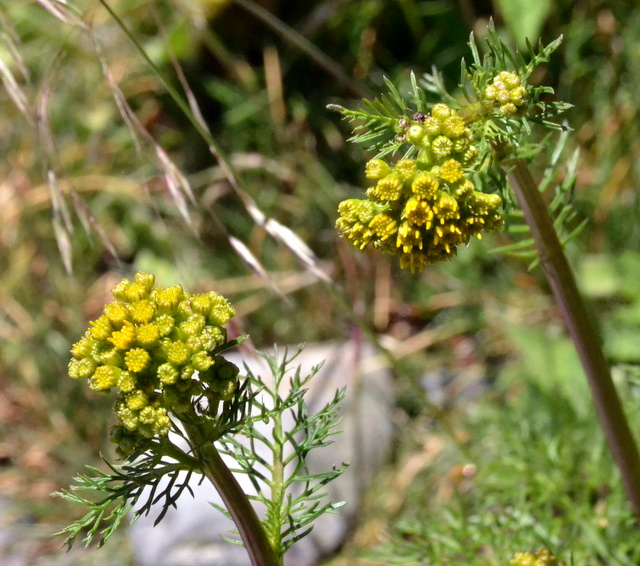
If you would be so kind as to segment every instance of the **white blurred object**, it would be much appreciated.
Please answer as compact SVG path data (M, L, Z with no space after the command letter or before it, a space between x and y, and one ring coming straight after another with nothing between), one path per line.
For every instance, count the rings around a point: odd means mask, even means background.
M326 471L345 462L351 463L343 474L324 488L333 502L346 501L346 505L333 514L324 515L315 522L313 531L290 549L285 558L286 566L299 566L312 564L336 549L347 535L367 484L387 454L391 443L393 398L391 374L383 359L368 345L353 340L343 344L329 343L307 346L289 367L292 371L299 365L303 376L313 367L324 362L322 369L310 381L305 399L310 415L333 399L336 390L346 387L346 395L340 406L341 421L333 445L310 452L308 462L311 473ZM129 528L135 555L141 566L251 566L245 548L236 546L223 540L234 529L233 524L209 503L222 504L218 494L207 480L198 485L199 478L191 481L195 499L185 490L174 508L170 509L158 526L153 526L156 515L141 517ZM250 358L235 352L224 356L242 369L246 363L255 375L270 381L271 372L263 359L257 356ZM245 491L253 493L253 488L245 475L238 473L237 478ZM283 348L278 350L279 359L285 354ZM292 347L289 356L296 351Z

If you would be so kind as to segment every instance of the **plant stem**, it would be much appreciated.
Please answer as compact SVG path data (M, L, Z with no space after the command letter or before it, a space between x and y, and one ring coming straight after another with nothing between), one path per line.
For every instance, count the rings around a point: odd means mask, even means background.
M508 177L532 233L544 272L577 350L587 377L598 416L614 460L619 469L627 496L635 515L640 517L640 457L637 446L621 405L600 341L577 286L573 273L564 253L546 206L543 201L537 186L525 162L517 158L513 167L505 166Z
M201 447L200 451L203 457L203 470L206 477L215 487L232 518L244 543L253 566L282 566L282 561L270 544L263 527L254 509L246 495L212 443L208 442Z

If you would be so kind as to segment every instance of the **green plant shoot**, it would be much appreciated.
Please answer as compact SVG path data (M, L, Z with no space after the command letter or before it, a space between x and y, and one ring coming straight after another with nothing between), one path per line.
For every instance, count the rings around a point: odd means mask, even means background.
M587 312L562 246L579 232L582 224L571 231L573 182L560 186L550 208L540 194L551 186L549 173L536 183L528 164L552 142L549 136L539 143L532 142L533 126L540 126L558 134L569 129L553 120L571 105L551 99L552 88L530 84L531 73L559 47L562 37L536 50L527 41L528 57L512 52L489 25L484 56L471 36L472 63L462 65L459 99L447 93L437 72L418 80L412 75L409 95L405 96L387 79L388 93L372 101L365 100L359 109L351 110L335 105L329 106L355 124L351 141L364 144L377 155L366 164L366 177L372 182L365 199L355 198L343 201L338 208L337 230L360 252L371 246L382 253L399 256L400 267L419 273L426 265L453 259L460 245L469 245L472 238L502 229L506 211L518 207L531 238L514 246L518 252L529 246L534 248L579 355L590 386L594 404L634 513L640 516L640 456L611 377L600 339ZM427 94L436 94L442 101L427 107ZM549 162L557 163L563 137Z
M133 281L125 279L113 289L115 300L105 306L103 313L72 348L68 374L75 379L86 379L91 389L101 393L118 392L113 409L119 422L111 429L111 438L124 464L109 465L110 473L89 467L90 475L79 475L72 489L54 495L87 506L87 514L58 534L67 535L66 544L70 547L82 532L87 546L96 540L101 547L130 512L134 518L149 511L152 505L161 505L157 523L188 487L192 475L202 475L211 481L226 505L222 511L232 518L253 565L280 566L289 546L310 532L316 518L339 507L339 503L324 502L323 486L338 476L347 465L315 475L308 471L305 460L312 450L330 444L338 422L337 407L345 392L339 390L331 402L314 415L308 415L304 402L305 386L315 372L303 378L298 369L286 395L281 387L294 357L267 358L274 375L274 387L265 386L257 376L241 377L239 368L220 355L243 339L228 340L225 325L236 313L230 303L218 293L189 294L179 284L168 288L154 287L155 276L139 272ZM239 472L250 475L258 495L246 495L220 455L233 453ZM261 522L249 500L257 499L266 505L267 514ZM259 442L271 453L271 460L260 459L252 449ZM255 427L256 423L271 423L272 434L269 438ZM283 416L288 413L294 421L290 428L283 425ZM241 444L234 436L240 433L249 444ZM176 439L186 443L186 450Z

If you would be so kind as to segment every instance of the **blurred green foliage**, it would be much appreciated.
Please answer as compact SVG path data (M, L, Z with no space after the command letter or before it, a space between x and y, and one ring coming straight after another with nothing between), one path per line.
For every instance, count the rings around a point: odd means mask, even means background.
M337 202L362 193L364 156L359 148L345 144L346 126L324 107L331 102L345 103L383 91L383 76L408 87L410 69L419 74L436 66L454 91L470 31L481 39L491 15L505 39L521 45L525 33L539 33L545 42L564 34L564 45L542 74L531 79L555 87L558 98L576 105L567 118L575 131L566 151L580 150L575 203L590 224L569 253L575 256L613 363L638 363L640 320L636 276L640 255L640 97L640 13L626 0L590 0L529 3L437 0L305 0L170 0L117 0L108 2L172 86L196 100L207 124L258 209L306 242L314 254L313 264L332 279L325 285L290 250L258 223L201 136L165 90L160 79L98 1L65 2L8 2L0 6L0 187L0 457L7 493L25 496L40 481L42 494L55 490L105 446L109 398L89 397L65 374L69 347L105 304L112 284L138 270L153 271L165 286L179 281L197 292L214 289L229 297L241 314L237 333L248 332L257 345L348 338L358 320L397 345L400 406L415 417L426 407L415 394L418 380L428 367L460 367L459 343L474 343L473 359L492 374L503 360L524 360L509 371L523 378L545 354L544 343L561 332L537 272L525 273L525 264L490 253L506 236L475 242L451 264L427 269L420 277L398 271L383 258L353 252L334 231ZM565 373L553 370L528 411L541 415L539 437L544 438L553 380L567 380ZM474 420L477 435L511 442L512 422ZM427 521L404 521L399 540L419 540ZM250 268L229 237L242 241L264 273ZM537 443L527 443L532 453L498 477L515 476L539 450ZM554 506L546 502L538 523L554 516ZM452 509L450 529L465 518ZM571 454L566 458L594 460L593 454ZM502 540L478 542L477 550ZM566 356L558 341L558 357Z

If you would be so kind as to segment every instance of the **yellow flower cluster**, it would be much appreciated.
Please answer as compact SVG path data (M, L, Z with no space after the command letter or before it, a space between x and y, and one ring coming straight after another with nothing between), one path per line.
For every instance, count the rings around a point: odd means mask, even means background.
M222 358L211 353L217 346L226 342L226 331L222 326L236 313L229 302L218 293L189 294L179 285L166 288L154 287L155 278L151 274L137 273L133 281L124 278L113 290L114 300L105 306L103 314L90 324L90 328L71 350L72 357L68 368L69 376L75 379L87 379L92 389L105 392L115 389L119 392L114 409L120 423L112 432L112 438L126 454L138 439L167 435L171 427L170 412L176 413L190 408L192 397L205 397L211 407L217 407L218 401L231 399L236 387L238 369Z
M492 84L488 85L485 90L485 96L489 101L493 101L500 105L500 111L504 114L508 116L513 114L517 111L517 107L522 105L527 94L526 88L522 86L520 77L516 74L512 72L502 71L492 80Z
M535 552L517 552L510 561L508 566L564 566L564 562L559 560L547 549L541 549Z
M381 159L372 159L366 165L366 177L377 183L366 191L368 200L348 199L338 206L337 230L362 252L370 243L384 253L399 255L401 268L410 268L412 272L421 271L424 265L452 259L456 254L458 244L467 244L472 236L481 237L481 232L498 230L503 222L499 209L502 203L499 195L482 193L476 190L465 169L473 165L478 152L472 144L473 136L461 117L445 104L436 104L429 115L412 121L407 128L407 141L419 148L417 159L401 159L393 167Z

